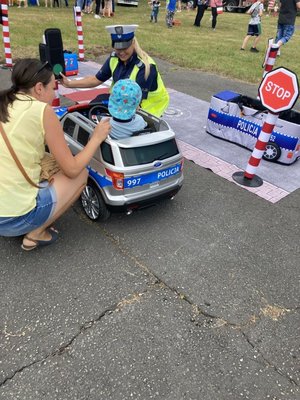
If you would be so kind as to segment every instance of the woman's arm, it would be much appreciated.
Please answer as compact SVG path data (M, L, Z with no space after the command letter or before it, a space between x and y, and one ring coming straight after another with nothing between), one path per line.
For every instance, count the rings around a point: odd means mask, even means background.
M69 80L65 75L61 74L60 74L62 78L61 82L65 87L72 88L90 88L95 87L99 85L109 79L110 79L111 75L110 64L110 57L108 57L99 71L93 76L88 76L84 78L77 80Z
M96 76L88 76L84 78L77 80L69 80L66 76L61 73L61 77L60 81L62 85L68 88L91 88L95 87L99 85L104 82L97 79Z
M45 139L46 143L65 175L71 178L78 176L81 171L87 166L98 148L108 135L111 129L109 119L101 120L99 124L95 127L94 131L89 141L82 151L75 156L73 156L67 144L62 127L56 115L51 106L47 105L44 112L43 123L45 131Z

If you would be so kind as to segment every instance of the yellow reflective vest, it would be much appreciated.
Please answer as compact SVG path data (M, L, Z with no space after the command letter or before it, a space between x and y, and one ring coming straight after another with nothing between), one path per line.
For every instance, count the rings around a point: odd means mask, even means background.
M149 91L147 98L142 100L141 104L141 108L146 111L158 117L160 117L167 108L169 104L169 95L164 85L160 75L157 69L155 61L150 57L149 58L150 64L154 65L157 71L157 89L154 91ZM143 61L138 57L140 61L139 63L135 65L130 75L129 79L136 81L136 78L140 68L144 65ZM117 67L119 61L118 57L111 56L110 61L110 66L112 77L114 72ZM113 80L112 87L114 84Z

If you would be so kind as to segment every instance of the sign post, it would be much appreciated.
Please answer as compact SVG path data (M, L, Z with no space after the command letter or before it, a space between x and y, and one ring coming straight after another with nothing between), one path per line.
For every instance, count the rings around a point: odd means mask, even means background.
M279 48L278 44L274 44L273 41L273 39L269 39L267 48L264 61L262 67L264 68L263 77L269 72L272 70L275 64L275 61L278 54Z
M12 63L12 58L10 40L9 26L8 13L8 9L7 0L0 0L0 11L1 17L3 44L4 42L4 48L6 64L6 67L10 68L13 64Z
M75 16L77 31L78 44L79 54L79 61L84 61L84 49L83 36L82 17L81 8L77 6L75 8Z
M247 166L245 172L237 172L232 175L232 178L239 184L250 187L260 187L263 183L262 179L255 174L257 168L264 153L265 149L278 118L280 112L291 109L294 105L298 97L299 91L297 76L291 71L282 67L269 71L264 77L259 88L259 93L261 102L269 111L267 115Z

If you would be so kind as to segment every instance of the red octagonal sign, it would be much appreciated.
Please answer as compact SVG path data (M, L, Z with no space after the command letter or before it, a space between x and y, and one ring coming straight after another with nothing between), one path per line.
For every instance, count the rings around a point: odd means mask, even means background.
M271 71L265 75L260 85L259 90L260 99L262 103L266 108L275 113L278 113L282 111L291 109L294 105L298 97L299 91L297 76L293 72L281 67Z

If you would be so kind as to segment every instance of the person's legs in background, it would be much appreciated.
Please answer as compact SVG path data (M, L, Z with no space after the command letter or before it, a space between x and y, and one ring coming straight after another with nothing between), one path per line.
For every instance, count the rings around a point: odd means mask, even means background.
M195 19L194 26L200 27L200 24L206 8L205 5L198 5L197 8L197 14Z
M150 18L150 22L152 22L154 18L154 10L152 10L151 13Z
M215 29L216 28L217 20L217 7L211 7L212 19L212 29Z
M241 49L241 50L245 50L245 48L250 38L256 36L257 38L260 34L260 26L251 24L249 24L247 34L243 41L243 43ZM258 52L258 51L255 46L255 41L253 47L251 47L250 51L254 52Z
M105 0L104 3L104 7L102 9L102 16L105 17L110 17L109 12L109 3L108 5L109 0Z
M276 43L280 46L284 45L285 44L290 40L293 35L295 30L295 26L293 25L288 25L278 24L278 28L276 37L275 42Z
M245 48L249 40L252 35L249 35L248 33L244 39L242 45L241 50L245 50Z
M24 8L28 7L28 3L27 0L18 0L18 8L21 8L21 4L23 1L24 5Z
M283 31L284 25L278 23L277 27L277 31L276 35L275 42L276 43L280 46L282 45L281 39L283 36Z
M175 12L173 11L167 10L166 17L166 24L168 28L172 28L173 26L173 21Z
M257 24L256 29L255 37L254 41L253 46L251 49L251 51L256 52L260 51L257 49L257 45L260 39L261 35L261 24L259 24L261 23Z
M257 52L260 51L256 48L258 43L260 39L260 35L255 35L255 37L253 45L250 50L253 52Z
M94 18L98 19L102 18L100 16L100 10L101 0L96 0L96 3L95 14Z

